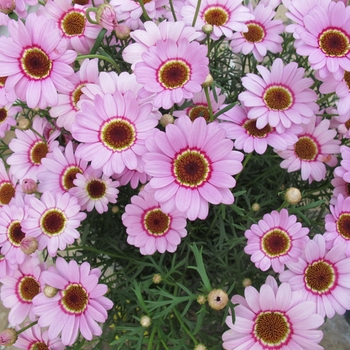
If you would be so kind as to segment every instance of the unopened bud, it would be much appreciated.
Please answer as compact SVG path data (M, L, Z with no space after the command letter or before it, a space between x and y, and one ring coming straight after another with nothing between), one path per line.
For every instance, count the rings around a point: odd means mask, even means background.
M203 295L198 295L197 298L197 302L201 305L205 304L207 300L207 298Z
M205 34L210 35L213 31L213 25L209 24L205 24L202 28L202 30Z
M150 326L151 324L151 318L149 316L145 315L143 315L140 320L140 324L144 327L146 328Z
M58 291L59 290L49 285L45 285L43 291L43 292L46 297L51 298L55 296L57 293Z
M36 192L38 187L36 182L32 179L24 179L22 182L22 189L24 193L28 194L32 194Z
M118 24L114 27L114 28L116 36L118 39L123 40L128 39L130 36L130 30L126 25Z
M0 0L0 12L7 14L12 13L15 8L16 8L16 4L15 0Z
M252 285L252 282L250 278L246 278L242 281L242 285L245 287L247 287Z
M113 205L111 209L112 213L115 214L119 212L119 207L115 205Z
M221 289L213 289L208 295L207 300L208 298L208 303L211 308L217 310L219 310L224 309L228 302L228 296L226 292Z
M206 346L200 343L196 345L194 349L195 350L207 350Z
M154 274L152 280L154 284L160 284L162 282L162 278L160 274Z
M213 78L211 74L208 74L205 79L205 81L201 84L203 88L208 87L210 87L212 84L214 80L213 79Z
M174 119L172 115L170 114L166 114L162 115L162 116L160 120L160 124L164 127L165 127L169 124L173 124L174 123Z
M29 119L23 118L18 121L18 125L21 130L26 130L30 127L31 123Z
M290 204L294 205L300 202L302 198L302 197L301 193L299 189L294 187L291 187L287 189L285 193L285 200Z
M252 203L252 210L256 212L260 210L260 205L258 203L254 203L253 205Z
M14 328L9 328L7 329L6 329L1 332L0 333L0 345L5 346L10 346L14 344L17 340L17 333Z
M20 243L20 248L24 253L29 255L30 254L35 253L38 248L38 242L36 238L35 237L27 236L22 239Z
M101 4L97 9L96 16L96 20L99 25L108 30L111 31L114 29L117 24L116 17L116 13L114 9L111 5L107 4Z

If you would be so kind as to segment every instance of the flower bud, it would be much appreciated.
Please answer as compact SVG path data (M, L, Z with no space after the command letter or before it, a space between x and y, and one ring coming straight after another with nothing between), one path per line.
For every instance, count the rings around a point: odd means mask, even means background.
M112 213L115 214L119 212L119 207L115 205L113 205L111 209Z
M209 24L205 24L202 28L203 33L208 34L206 35L210 35L213 31L213 25Z
M247 287L252 285L252 282L250 278L246 278L242 281L242 285L245 287Z
M6 329L1 332L0 333L0 345L5 346L10 346L14 344L17 340L17 333L14 328L9 328L7 329Z
M115 27L117 24L116 17L116 13L114 9L111 5L107 4L101 4L97 9L96 16L96 20L99 25L109 31L113 31Z
M32 194L36 192L38 187L36 182L34 180L30 179L24 179L22 182L22 189L24 193L28 194Z
M30 254L34 253L38 248L38 242L36 238L34 237L29 236L23 238L20 243L20 248L23 252L24 253L29 255Z
M200 343L196 345L194 349L195 350L207 350L206 346Z
M197 302L201 305L205 304L205 303L207 300L205 296L203 295L198 295L197 298Z
M140 324L144 327L146 328L150 326L151 324L151 318L149 316L145 315L143 315L140 320Z
M169 124L173 124L174 123L174 119L172 115L170 114L166 114L162 115L162 116L160 120L160 124L164 127L165 127Z
M18 125L21 130L26 130L30 127L31 123L29 119L23 118L18 121Z
M46 297L51 298L55 296L57 293L58 291L59 290L49 285L45 285L43 291L43 292Z
M302 198L302 197L301 193L299 189L294 187L291 187L287 189L285 193L285 200L290 204L294 205L300 202Z
M0 12L7 14L12 13L15 8L16 8L16 4L15 0L0 0Z
M208 74L205 79L205 81L201 84L203 88L208 87L210 87L212 84L214 80L213 79L213 78L211 74Z
M130 36L130 30L126 25L118 24L117 24L114 29L115 31L116 37L121 40L124 40L129 38Z
M162 282L162 278L160 274L154 274L152 280L154 284L160 284Z
M252 203L252 210L256 212L260 210L260 205L258 203L254 203L253 205Z
M226 292L221 289L213 289L208 295L207 300L208 298L208 303L211 308L217 310L219 310L224 309L228 302L228 296Z

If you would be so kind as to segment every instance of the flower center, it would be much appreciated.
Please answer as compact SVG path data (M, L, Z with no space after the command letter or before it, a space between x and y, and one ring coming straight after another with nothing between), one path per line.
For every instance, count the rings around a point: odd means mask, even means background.
M299 139L294 146L294 150L296 155L302 160L306 161L310 161L315 160L319 152L317 143L310 137L308 136L304 136L299 138Z
M40 222L41 227L43 231L43 233L51 237L60 235L64 230L66 226L67 218L64 212L63 212L58 209L54 208L52 209L48 209L42 216Z
M255 321L254 334L261 344L265 346L270 346L274 348L277 346L279 350L281 345L286 344L291 333L291 326L287 318L282 313L275 311L268 311L264 312L261 312L257 317Z
M328 292L334 286L336 278L336 270L332 265L327 262L323 260L318 261L314 262L307 267L304 273L304 278L306 285L307 289L315 293L319 294L323 294Z
M67 191L75 186L73 182L76 178L76 176L78 173L82 174L83 172L81 168L77 166L71 166L67 168L61 176L61 187L65 190Z
M36 279L34 277L30 276L23 276L19 281L17 285L17 291L18 295L22 302L27 303L31 303L33 298L38 294L40 293L40 285Z
M166 89L175 89L183 86L189 81L191 72L191 66L184 61L180 59L174 59L168 61L161 65L159 69L157 74L159 83Z
M5 83L8 77L0 77L0 88L4 87L5 85Z
M149 210L145 215L143 221L144 228L145 228L150 235L159 236L165 235L168 231L170 227L170 225L171 219L169 215L164 213L161 209L157 208L155 209Z
M173 172L176 179L179 184L186 187L196 187L200 186L205 182L209 180L211 171L210 163L206 156L199 151L195 150L188 149L177 155L173 162Z
M89 4L89 0L74 0L73 3L76 4L83 6Z
M9 182L4 182L0 184L0 205L4 205L8 204L15 195L15 187Z
M256 23L249 23L247 24L248 30L248 32L243 32L242 34L246 40L247 41L251 43L256 43L260 42L264 39L265 35L265 31L263 27L260 24Z
M263 96L264 101L267 107L271 110L279 111L283 111L286 110L292 106L293 102L293 96L290 90L285 87L276 85L275 86L271 86L267 88Z
M345 71L344 74L344 75L343 79L347 86L350 91L350 73L349 71Z
M338 232L344 239L349 240L350 240L350 214L348 213L342 213L339 217L337 221L337 230Z
M21 242L25 236L25 234L22 230L21 225L19 221L12 221L7 230L7 235L9 240L13 246L18 247L19 247Z
M69 284L61 293L62 297L60 303L64 310L65 311L71 314L80 314L84 312L87 307L89 301L89 297L87 292L84 287L77 283Z
M256 126L256 119L252 120L246 120L243 125L244 129L246 129L247 134L254 137L259 138L264 138L273 130L269 124L268 124L264 127L262 129L258 129Z
M191 107L188 111L188 115L192 121L193 121L199 117L203 117L206 121L209 121L210 120L210 116L209 111L207 106L203 105L196 105L198 106Z
M25 49L22 55L21 62L21 68L24 73L29 79L40 80L44 79L50 75L52 68L52 60L50 60L48 56L42 49L36 47L32 47L34 48Z
M31 344L30 345L28 348L30 350L50 350L46 343L42 342L35 342Z
M0 124L4 122L7 118L8 114L7 111L8 110L4 108L0 108Z
M86 189L87 192L90 198L96 200L101 198L105 196L106 192L107 189L105 184L103 181L95 179L93 179L87 184Z
M345 123L345 128L346 126L347 130L350 130L350 119L348 119ZM349 89L350 91L350 88Z
M291 240L288 234L284 231L280 229L273 229L265 234L262 238L261 242L262 248L266 255L272 258L287 254L291 247Z
M73 108L77 111L79 111L79 107L78 109L77 104L80 100L80 97L83 95L82 88L86 86L86 84L84 83L80 83L71 94L71 100Z
M349 37L346 32L340 29L331 28L324 31L322 33L319 37L318 43L320 48L326 56L331 57L342 57L348 54L350 49L350 42Z
M136 137L136 132L134 126L129 122L123 119L116 118L106 122L101 128L100 137L101 140L107 148L113 151L118 151L120 152L129 148L135 143Z
M61 20L60 25L62 31L65 35L66 36L71 37L78 36L83 34L85 29L86 18L83 11L79 11L75 9L71 10L65 14Z
M33 165L40 165L41 163L42 158L46 157L46 156L49 151L48 145L44 142L39 140L32 145L29 152L30 156L30 159Z
M226 24L229 18L229 13L224 7L218 6L214 6L208 8L203 11L203 15L202 17L204 21L208 24L219 26L222 26Z

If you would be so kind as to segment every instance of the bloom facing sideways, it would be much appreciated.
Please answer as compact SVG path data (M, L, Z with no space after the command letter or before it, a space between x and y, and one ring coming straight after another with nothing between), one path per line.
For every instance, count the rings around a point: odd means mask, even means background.
M266 281L261 287L259 293L254 287L250 286L245 288L245 298L239 295L234 295L231 300L233 304L240 304L234 308L236 319L234 325L232 322L232 317L228 316L225 323L231 328L223 334L223 348L229 350L247 350L251 349L258 350L297 350L295 349L321 350L324 348L318 345L321 340L323 335L322 331L316 329L324 322L324 318L316 313L316 304L311 301L304 301L300 302L298 295L292 292L290 287L287 283L283 283L278 287L274 278L269 276Z
M326 242L324 236L317 234L314 238L307 243L303 255L298 262L291 262L286 264L288 269L279 276L280 281L290 284L292 291L298 291L301 299L313 301L316 305L316 312L324 317L332 318L336 313L342 315L346 310L350 309L350 282L348 277L350 272L350 258L346 258L345 252L346 246L342 244L337 244L330 250L326 249Z
M196 118L193 123L188 116L184 115L177 119L174 124L167 125L165 132L157 131L152 138L146 141L147 152L143 157L145 164L145 172L153 177L148 184L155 191L154 196L165 212L169 212L175 208L185 213L191 221L197 218L204 219L208 216L208 203L217 204L221 203L232 204L234 200L233 193L229 190L237 184L232 176L238 173L242 170L243 153L236 151L232 151L233 145L232 141L225 138L225 132L215 123L207 124L203 117Z
M153 193L143 190L138 195L131 198L131 203L125 207L125 212L122 217L123 224L126 225L128 237L126 242L140 248L141 254L148 255L154 254L157 251L164 253L165 251L174 252L180 243L182 238L186 236L187 232L185 228L187 223L185 214L181 213L175 209L168 213L164 213L161 209L159 204L154 198Z
M244 250L247 254L251 255L251 261L255 263L256 267L264 271L268 270L271 265L275 272L280 273L284 271L284 265L290 261L297 262L302 253L305 246L309 239L308 235L309 229L302 227L301 223L297 222L297 217L294 215L288 215L287 209L283 209L279 212L273 211L269 214L265 214L262 220L259 221L258 224L254 224L244 233L248 240L247 245Z
M56 261L56 265L43 272L42 277L43 283L60 290L55 296L48 298L42 293L38 294L33 301L35 314L39 317L38 322L39 326L44 327L49 327L48 332L49 339L54 339L60 334L63 345L71 345L75 342L79 331L86 340L91 340L93 336L99 336L103 332L97 322L105 322L107 318L107 311L113 307L112 301L103 296L107 291L107 285L97 283L102 272L98 269L91 269L89 263L85 262L79 265L73 259L68 263L62 258L58 257Z

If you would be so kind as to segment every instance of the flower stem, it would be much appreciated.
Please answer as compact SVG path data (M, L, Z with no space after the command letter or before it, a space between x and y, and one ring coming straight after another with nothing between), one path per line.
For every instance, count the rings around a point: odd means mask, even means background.
M102 60L104 60L112 64L118 73L121 73L121 71L117 63L111 58L103 55L95 54L90 54L86 55L81 55L77 56L77 59L94 58L98 58Z
M152 349L153 341L157 328L155 327L153 327L149 340L148 347L147 349L150 350Z
M179 314L178 310L175 307L173 310L175 315L178 320L180 324L182 329L186 332L195 344L196 346L198 343L198 342L196 338L195 338L187 327L182 320L180 315Z
M33 322L19 330L18 332L17 330L17 335L20 334L33 326L37 324L38 321L35 321Z
M210 118L210 122L214 121L214 117L212 107L210 98L209 93L209 87L204 87L205 94L208 106L209 114Z
M194 27L196 23L198 17L199 11L201 4L201 0L198 0L197 3L197 4L194 17L192 22L192 26Z
M177 21L177 19L174 8L173 3L173 1L171 0L169 1L172 14L175 22Z
M94 20L90 17L90 13L92 12L97 13L97 9L95 8L88 8L85 13L87 19L90 23L94 24L98 24L98 22Z
M150 21L151 20L147 13L147 12L144 5L143 0L138 0L139 3L142 9L143 15L146 21Z
M235 179L237 183L238 179L243 171L245 167L250 159L252 155L252 152L250 153L246 156L242 165L243 165L242 171L238 174L237 175L235 178Z

